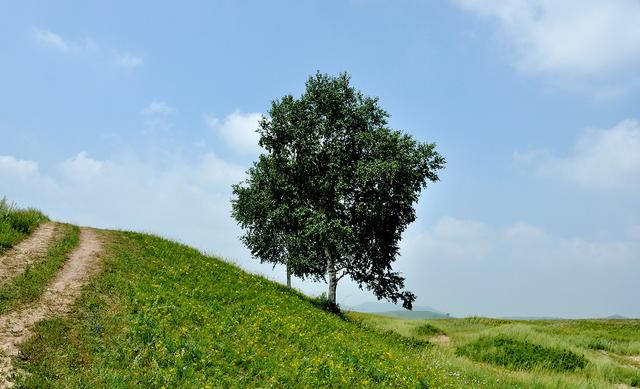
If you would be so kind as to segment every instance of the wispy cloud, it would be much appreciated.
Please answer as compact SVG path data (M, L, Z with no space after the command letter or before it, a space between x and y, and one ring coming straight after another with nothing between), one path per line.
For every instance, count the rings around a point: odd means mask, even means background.
M637 316L638 310L635 298L629 295L636 287L640 263L638 257L640 242L637 227L631 227L629 235L606 239L594 239L589 237L557 235L531 223L517 222L501 227L480 221L443 217L432 226L423 228L402 240L403 257L401 270L407 277L407 282L419 296L426 296L458 314L504 315L507 311L514 315L556 315L560 317L600 316L620 312ZM464 303L473 300L472 306Z
M35 161L25 160L18 159L13 156L7 155L0 155L0 175L9 176L18 178L22 179L30 177L36 175L38 172L38 165Z
M171 123L168 117L174 112L174 108L167 103L163 101L158 100L154 100L147 106L141 110L141 114L145 119L145 123L149 128L154 129L167 129L171 127Z
M22 160L10 155L0 156L0 197L5 196L24 205L37 206L47 211L52 218L97 226L152 231L166 235L204 247L215 248L219 253L238 258L247 257L246 252L236 237L241 233L230 215L230 206L231 185L240 181L244 174L244 168L224 161L211 152L200 153L192 160L185 160L176 155L171 166L152 158L144 159L134 156L98 159L85 152L81 152L58 163L53 163L47 171L40 170L37 162L33 160Z
M60 164L60 169L65 177L72 180L88 180L97 176L101 173L104 167L104 163L100 161L90 158L85 151L79 153L75 156L66 160Z
M125 54L123 55L119 55L116 60L117 64L123 67L130 68L135 68L143 65L144 61L142 57L134 55Z
M123 68L130 69L139 67L144 64L144 60L141 56L127 53L106 45L99 44L90 39L77 40L73 40L65 38L59 34L46 29L38 28L34 28L32 32L33 40L40 45L54 49L62 53L68 54L104 56L111 63Z
M513 153L514 161L521 166L529 167L539 174L551 177L556 177L588 188L604 190L636 190L640 188L640 124L635 120L629 119L621 122L611 128L603 129L591 129L584 132L575 143L573 154L561 157L555 156L547 150L538 150Z
M498 0L452 0L462 9L473 13L486 20L496 23L500 32L514 50L517 68L525 72L549 76L553 81L568 84L589 91L599 98L609 98L622 95L630 80L640 78L640 2L633 0L612 0L608 1L592 0L524 0L520 1Z
M147 116L160 115L165 116L170 114L174 112L174 109L170 105L163 101L154 100L146 107L141 111L142 114Z
M219 120L215 115L211 114L205 115L205 120L208 127L215 131L227 144L230 147L236 151L244 153L252 153L259 152L260 148L258 144L259 138L257 131L259 120L264 116L260 113L243 113L237 110L226 116L223 120Z
M48 46L52 47L61 51L66 52L72 51L73 47L67 42L59 35L47 30L38 29L34 29L33 34L35 40L39 43Z

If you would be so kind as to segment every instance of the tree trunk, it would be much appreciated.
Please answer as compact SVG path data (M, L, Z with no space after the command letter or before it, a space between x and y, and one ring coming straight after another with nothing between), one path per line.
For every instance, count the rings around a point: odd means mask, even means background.
M334 304L336 304L336 290L338 281L336 275L335 262L335 258L331 254L330 250L327 248L325 248L325 254L327 257L328 286L328 297L327 295L328 300Z
M291 288L291 270L289 265L287 262L286 269L287 283L287 287Z

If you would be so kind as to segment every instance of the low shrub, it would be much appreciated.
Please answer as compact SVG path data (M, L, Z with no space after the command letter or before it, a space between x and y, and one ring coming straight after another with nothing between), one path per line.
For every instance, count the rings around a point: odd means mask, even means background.
M438 328L428 323L424 323L412 329L412 334L416 336L429 336L444 335L444 332Z
M0 219L0 254L4 248L5 249L12 247L14 245L21 239L23 235L11 228L11 224L6 220Z
M470 324L477 324L492 327L499 326L507 324L512 324L513 322L512 320L480 317L476 316L467 317L462 319L463 322Z
M39 211L34 209L21 209L17 208L6 200L6 198L0 198L0 252L13 246L23 239L42 223L47 220L47 217Z
M496 337L481 337L476 341L465 345L457 349L456 354L464 356L476 361L485 362L515 370L531 370L539 368L560 372L573 371L584 368L587 363L586 358L569 350L552 347L546 347L528 342L501 336Z
M23 210L16 210L8 214L8 219L13 229L21 233L30 234L39 225L47 219L40 211L33 209L25 209Z
M338 304L333 302L328 299L325 293L323 293L319 296L310 298L311 303L316 307L323 310L337 315L343 318L345 317L341 310Z
M596 350L612 351L611 342L610 340L600 337L594 337L588 339L586 346L591 349Z

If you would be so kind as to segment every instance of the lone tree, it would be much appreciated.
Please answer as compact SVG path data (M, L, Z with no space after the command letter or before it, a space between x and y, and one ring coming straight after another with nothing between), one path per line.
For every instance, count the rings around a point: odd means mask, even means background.
M272 102L269 119L263 118L259 124L260 144L265 151L248 171L246 181L233 186L233 215L244 230L243 241L255 256L263 262L286 265L289 284L291 274L301 277L328 281L328 300L335 304L337 282L347 275L361 287L371 290L378 299L385 298L395 303L401 300L405 308L410 309L415 298L413 293L404 290L404 278L390 268L398 254L401 234L416 217L413 206L428 181L438 181L437 171L444 167L445 159L436 151L434 143L419 143L407 134L390 129L387 125L388 114L378 106L378 99L365 96L349 84L350 78L345 72L336 77L318 73L307 80L305 93L297 99L289 95Z

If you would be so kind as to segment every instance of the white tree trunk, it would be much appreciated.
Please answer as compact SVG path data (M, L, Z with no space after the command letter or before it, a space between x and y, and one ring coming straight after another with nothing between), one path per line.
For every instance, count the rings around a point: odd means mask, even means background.
M331 254L329 249L325 247L325 253L327 257L328 286L328 300L334 304L336 304L336 294L337 282L338 282L336 274L335 263L335 259Z

